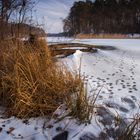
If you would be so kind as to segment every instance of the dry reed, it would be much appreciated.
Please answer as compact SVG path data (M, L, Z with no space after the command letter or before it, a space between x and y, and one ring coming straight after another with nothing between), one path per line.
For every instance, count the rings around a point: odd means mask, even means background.
M78 34L76 37L76 38L81 39L90 39L94 38L99 39L124 39L131 38L126 35L120 34Z
M31 117L44 116L52 114L61 104L65 103L69 109L71 116L75 117L80 119L78 120L84 120L90 119L86 115L82 116L78 114L90 112L88 108L88 101L87 96L84 91L83 83L79 75L71 72L67 69L65 65L59 65L54 62L53 61L45 41L41 40L33 44L20 42L21 41L12 41L10 40L6 42L0 42L1 46L0 57L1 57L0 66L0 102L3 107L6 107L6 113L10 116L15 116L21 118L27 118ZM73 99L79 101L77 102L73 102Z

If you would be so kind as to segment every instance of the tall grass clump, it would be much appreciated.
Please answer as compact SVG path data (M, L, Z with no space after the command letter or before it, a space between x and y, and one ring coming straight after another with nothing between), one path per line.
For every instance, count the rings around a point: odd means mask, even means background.
M0 60L0 104L6 108L6 113L10 116L15 116L21 118L27 118L31 117L44 116L52 114L60 105L65 103L71 113L71 115L84 121L84 116L79 116L82 112L85 113L88 108L88 103L87 96L84 92L83 83L79 75L71 72L63 65L54 62L51 56L48 48L45 41L41 40L36 42L32 44L18 41L7 40L9 41L2 41L0 47L1 48L0 55L1 59ZM72 102L73 99L79 102ZM74 108L76 113L73 113Z
M140 138L140 114L136 114L134 117L134 119L133 117L131 123L129 123L126 127L126 128L122 133L117 139L118 140L139 140Z
M79 91L74 94L73 93L71 98L70 96L67 101L67 105L70 110L70 114L68 115L72 116L78 120L82 123L84 123L89 124L92 118L92 116L94 112L93 113L95 106L95 99L93 96L92 98L89 96L88 95L86 87L84 87L82 83L81 83L79 90Z

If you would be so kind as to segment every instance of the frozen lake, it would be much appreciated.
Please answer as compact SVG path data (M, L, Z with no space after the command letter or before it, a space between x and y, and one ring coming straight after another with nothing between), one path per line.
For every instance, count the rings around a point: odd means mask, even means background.
M100 45L111 46L116 47L116 50L98 50L98 53L88 53L82 52L77 50L76 53L62 60L68 64L71 69L78 69L81 63L80 72L81 70L81 75L85 77L85 83L88 87L88 91L89 95L93 95L98 93L100 91L99 95L97 99L96 104L104 107L113 114L125 120L130 121L136 114L140 114L140 57L140 40L120 39L88 39L78 40L78 39L72 42L76 43L80 43L94 45ZM88 131L95 134L96 136L99 132L99 136L105 128L112 131L111 125L113 125L111 118L112 115L103 114L98 115L102 118L101 121L110 123L110 127L108 129L108 124L104 124L99 121L100 126L105 125L99 130L94 117L92 121L92 127L88 127L83 130L83 133ZM122 124L122 128L118 128L124 130L126 126ZM113 131L111 137L117 132ZM109 117L104 117L104 115L107 116ZM89 130L92 129L92 131Z
M85 82L89 85L88 88L89 94L93 94L97 92L101 89L100 95L99 95L98 99L98 103L102 104L112 109L112 108L116 110L120 115L124 115L126 117L132 117L132 115L139 112L140 92L140 82L139 84L140 78L140 40L118 39L84 39L82 40L77 40L73 41L76 43L80 43L96 45L100 45L111 46L116 47L116 50L98 50L98 53L86 53L78 51L75 54L64 59L68 64L69 66L74 68L78 68L80 64L81 63L81 74L86 78ZM81 58L81 62L80 61Z

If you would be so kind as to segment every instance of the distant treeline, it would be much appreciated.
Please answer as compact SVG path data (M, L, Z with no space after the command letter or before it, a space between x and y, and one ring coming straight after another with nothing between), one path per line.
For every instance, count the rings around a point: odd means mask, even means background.
M97 0L93 1L87 0L86 1L82 1L76 2L74 4L70 10L70 12L68 16L64 21L64 31L68 33L70 35L75 35L80 33L87 34L92 33L96 34L103 33L119 33L123 34L134 33L140 33L140 0Z

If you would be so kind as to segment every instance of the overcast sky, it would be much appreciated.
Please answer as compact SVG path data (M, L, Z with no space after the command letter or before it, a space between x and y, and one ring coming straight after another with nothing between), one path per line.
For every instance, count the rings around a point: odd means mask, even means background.
M62 32L63 30L63 25L62 20L67 17L70 9L73 4L74 1L79 1L77 0L40 0L36 7L36 11L37 9L35 16L39 23L41 23L45 24L45 28L48 33L55 33Z

